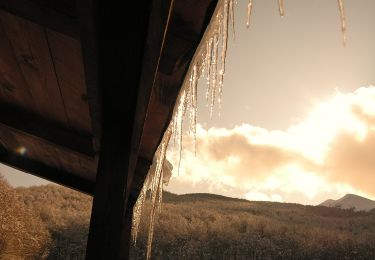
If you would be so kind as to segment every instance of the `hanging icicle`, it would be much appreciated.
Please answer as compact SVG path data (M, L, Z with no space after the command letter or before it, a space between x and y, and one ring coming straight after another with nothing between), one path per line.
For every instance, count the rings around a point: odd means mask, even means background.
M226 57L228 41L228 28L230 23L232 27L234 37L234 10L235 0L220 0L215 10L211 21L206 30L201 43L196 51L187 74L190 76L185 78L178 97L171 121L155 154L156 162L156 167L151 167L143 188L134 208L132 228L132 240L136 242L144 202L145 202L147 190L150 189L151 205L151 210L148 230L147 251L147 259L150 259L151 253L151 246L153 237L155 217L161 206L163 183L163 169L167 148L171 138L173 138L178 147L178 171L179 173L182 149L182 132L184 119L188 111L190 119L190 130L194 137L194 151L196 151L197 99L197 88L199 79L205 75L207 86L206 98L209 106L211 116L215 102L217 100L220 105L224 78Z
M252 12L252 0L250 0L248 1L247 10L247 15L246 26L248 29L250 25L250 21Z
M234 9L234 5L238 2L234 1L229 1L229 21L231 21L231 26L233 39L235 42L235 22Z
M343 0L338 0L339 9L340 13L341 25L342 36L343 46L346 46L346 18L344 8Z
M143 186L139 196L134 206L133 211L132 228L131 233L132 241L136 244L138 234L139 230L140 221L141 221L143 207L146 197L147 190L149 186L149 175L148 175Z
M284 15L284 0L278 0L279 8L279 13L282 18Z
M154 226L156 214L160 212L161 208L162 197L163 185L163 168L166 155L167 148L172 134L171 128L168 128L163 137L161 144L160 144L156 155L157 161L154 173L151 180L150 184L151 194L150 192L151 200L151 209L149 223L148 231L147 250L147 259L151 259L151 253L153 236L154 232Z

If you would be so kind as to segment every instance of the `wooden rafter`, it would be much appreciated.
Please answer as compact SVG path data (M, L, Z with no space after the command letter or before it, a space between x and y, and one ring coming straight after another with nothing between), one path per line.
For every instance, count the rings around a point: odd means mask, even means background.
M88 180L78 176L74 173L69 172L46 165L38 161L30 159L15 153L11 153L0 146L0 163L4 164L8 166L33 175L50 181L59 184L76 190L90 195L94 195L95 182Z
M12 130L21 132L42 141L47 142L67 150L71 152L80 154L85 156L94 157L95 153L93 148L92 139L90 135L75 132L58 125L57 123L49 121L35 114L2 104L0 104L0 126L8 128Z

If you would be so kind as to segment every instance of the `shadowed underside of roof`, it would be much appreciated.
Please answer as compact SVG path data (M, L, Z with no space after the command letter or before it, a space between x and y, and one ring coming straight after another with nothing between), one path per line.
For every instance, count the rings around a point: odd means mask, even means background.
M1 147L0 161L16 168L79 190L92 194L96 176L100 150L102 123L100 73L98 46L91 42L96 37L92 18L89 11L90 1L81 1L80 5L73 1L46 1L2 0L0 4L0 140ZM147 30L146 41L137 43L144 46L139 86L128 86L125 78L123 84L124 88L138 88L139 96L135 105L137 110L134 122L120 122L134 125L133 140L132 146L138 153L133 153L133 162L139 157L150 162L170 117L177 94L188 65L214 7L210 1L176 1L173 10L167 34L163 36L169 5L169 1L154 1ZM163 51L161 44L165 36ZM124 53L128 46L123 45ZM120 35L124 37L131 35Z
M127 257L126 247L120 247L121 243L129 243L132 209L143 184L155 152L170 121L177 96L192 58L216 5L216 0L167 0L131 1L124 10L121 3L96 0L0 0L0 162L23 171L94 196L87 257L101 255L114 259Z

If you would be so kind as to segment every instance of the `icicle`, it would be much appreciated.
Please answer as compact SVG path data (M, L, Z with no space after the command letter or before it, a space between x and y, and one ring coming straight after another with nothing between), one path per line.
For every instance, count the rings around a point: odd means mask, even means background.
M341 24L341 28L343 40L343 46L346 46L346 16L345 16L343 0L338 0L339 9L340 13Z
M191 92L191 97L190 116L190 122L191 130L193 134L194 142L194 152L196 155L196 134L197 114L197 94L198 74L198 66L194 64L193 71L193 72L191 76L190 86Z
M228 37L228 29L229 17L228 17L231 12L230 8L230 4L228 7L228 0L224 3L224 10L223 19L221 27L222 28L221 32L222 36L221 57L221 68L219 72L218 94L218 98L219 108L220 110L221 103L222 89L224 77L225 69L225 65L227 49Z
M137 238L139 232L139 228L144 204L146 198L146 194L148 186L148 175L143 186L139 196L133 209L133 213L132 226L131 235L133 243L136 244Z
M180 169L182 150L182 133L183 123L186 111L186 90L183 90L177 107L177 111L174 118L173 119L174 123L176 126L174 130L175 132L176 130L176 134L178 149L178 174L179 176Z
M284 15L284 0L278 0L279 8L279 12L281 17L285 16Z
M216 91L217 85L217 81L218 55L218 47L219 39L217 34L215 34L213 40L214 42L212 60L212 69L211 67L212 73L212 82L211 91L210 110L210 116L212 119L213 108L215 103Z
M247 10L247 16L246 27L249 28L250 24L250 20L252 12L252 0L250 0L248 1Z
M148 229L147 252L147 259L151 258L151 248L153 237L155 217L157 213L161 210L161 206L163 185L163 167L170 138L173 137L175 143L178 147L178 173L180 168L182 149L182 132L184 119L188 111L190 115L190 129L194 137L194 151L196 151L197 113L197 96L198 92L197 88L200 77L205 75L207 87L206 96L207 102L210 107L210 115L212 113L217 91L219 94L219 102L220 104L223 84L223 79L225 71L225 63L227 48L228 32L229 22L234 29L234 10L235 0L219 0L210 24L208 26L200 44L193 58L185 79L182 85L173 113L171 121L155 154L155 167L151 167L146 181L134 208L132 228L132 240L136 242L143 205L146 197L147 190L151 188L151 207L150 220ZM218 62L220 58L220 71L218 71L219 66ZM222 51L219 55L219 49Z
M163 167L166 155L167 148L172 134L171 127L171 123L164 135L161 143L158 148L156 157L157 161L154 173L151 180L151 204L152 202L149 224L148 230L147 253L146 258L149 259L151 258L151 249L153 237L155 219L156 213L160 211L161 207L163 182Z
M212 70L211 70L213 54L212 56L213 49L212 51L213 39L214 38L210 38L207 42L206 51L206 64L205 62L206 70L206 85L207 83L206 97L207 105L209 101L209 96L211 89L211 83L212 79L211 76Z
M233 39L235 42L235 23L234 8L235 2L230 0L229 3L229 20L231 21L232 29L232 33Z

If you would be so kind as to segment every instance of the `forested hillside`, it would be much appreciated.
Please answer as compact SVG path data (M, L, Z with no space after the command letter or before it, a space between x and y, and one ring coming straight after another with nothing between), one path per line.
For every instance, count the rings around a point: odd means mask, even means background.
M178 196L171 194L166 194L161 214L156 224L153 252L154 258L159 259L375 259L375 209L367 213L320 206L305 206L297 204L291 204L268 202L252 202L208 194L193 194ZM138 245L132 249L132 257L141 259L144 255L146 240L145 224L143 226Z
M25 206L15 190L10 187L0 174L0 259L31 259L43 257L47 257L49 252L49 247L51 243L50 235L46 227L43 222L33 210Z
M40 186L25 188L19 188L15 190L19 195L20 199L26 207L34 212L44 224L49 232L51 240L48 259L84 259L87 239L89 221L91 210L92 199L91 197L67 188L55 185Z
M154 259L375 259L375 210L368 212L357 212L335 208L306 206L294 204L263 202L252 202L209 194L177 195L165 192L161 215L157 220L152 254ZM62 187L51 185L27 188L12 189L4 181L0 179L0 259L24 258L29 259L41 258L56 259L84 259L90 212L92 201L90 197ZM131 259L145 259L146 229L147 217L142 224L138 242L131 250Z

